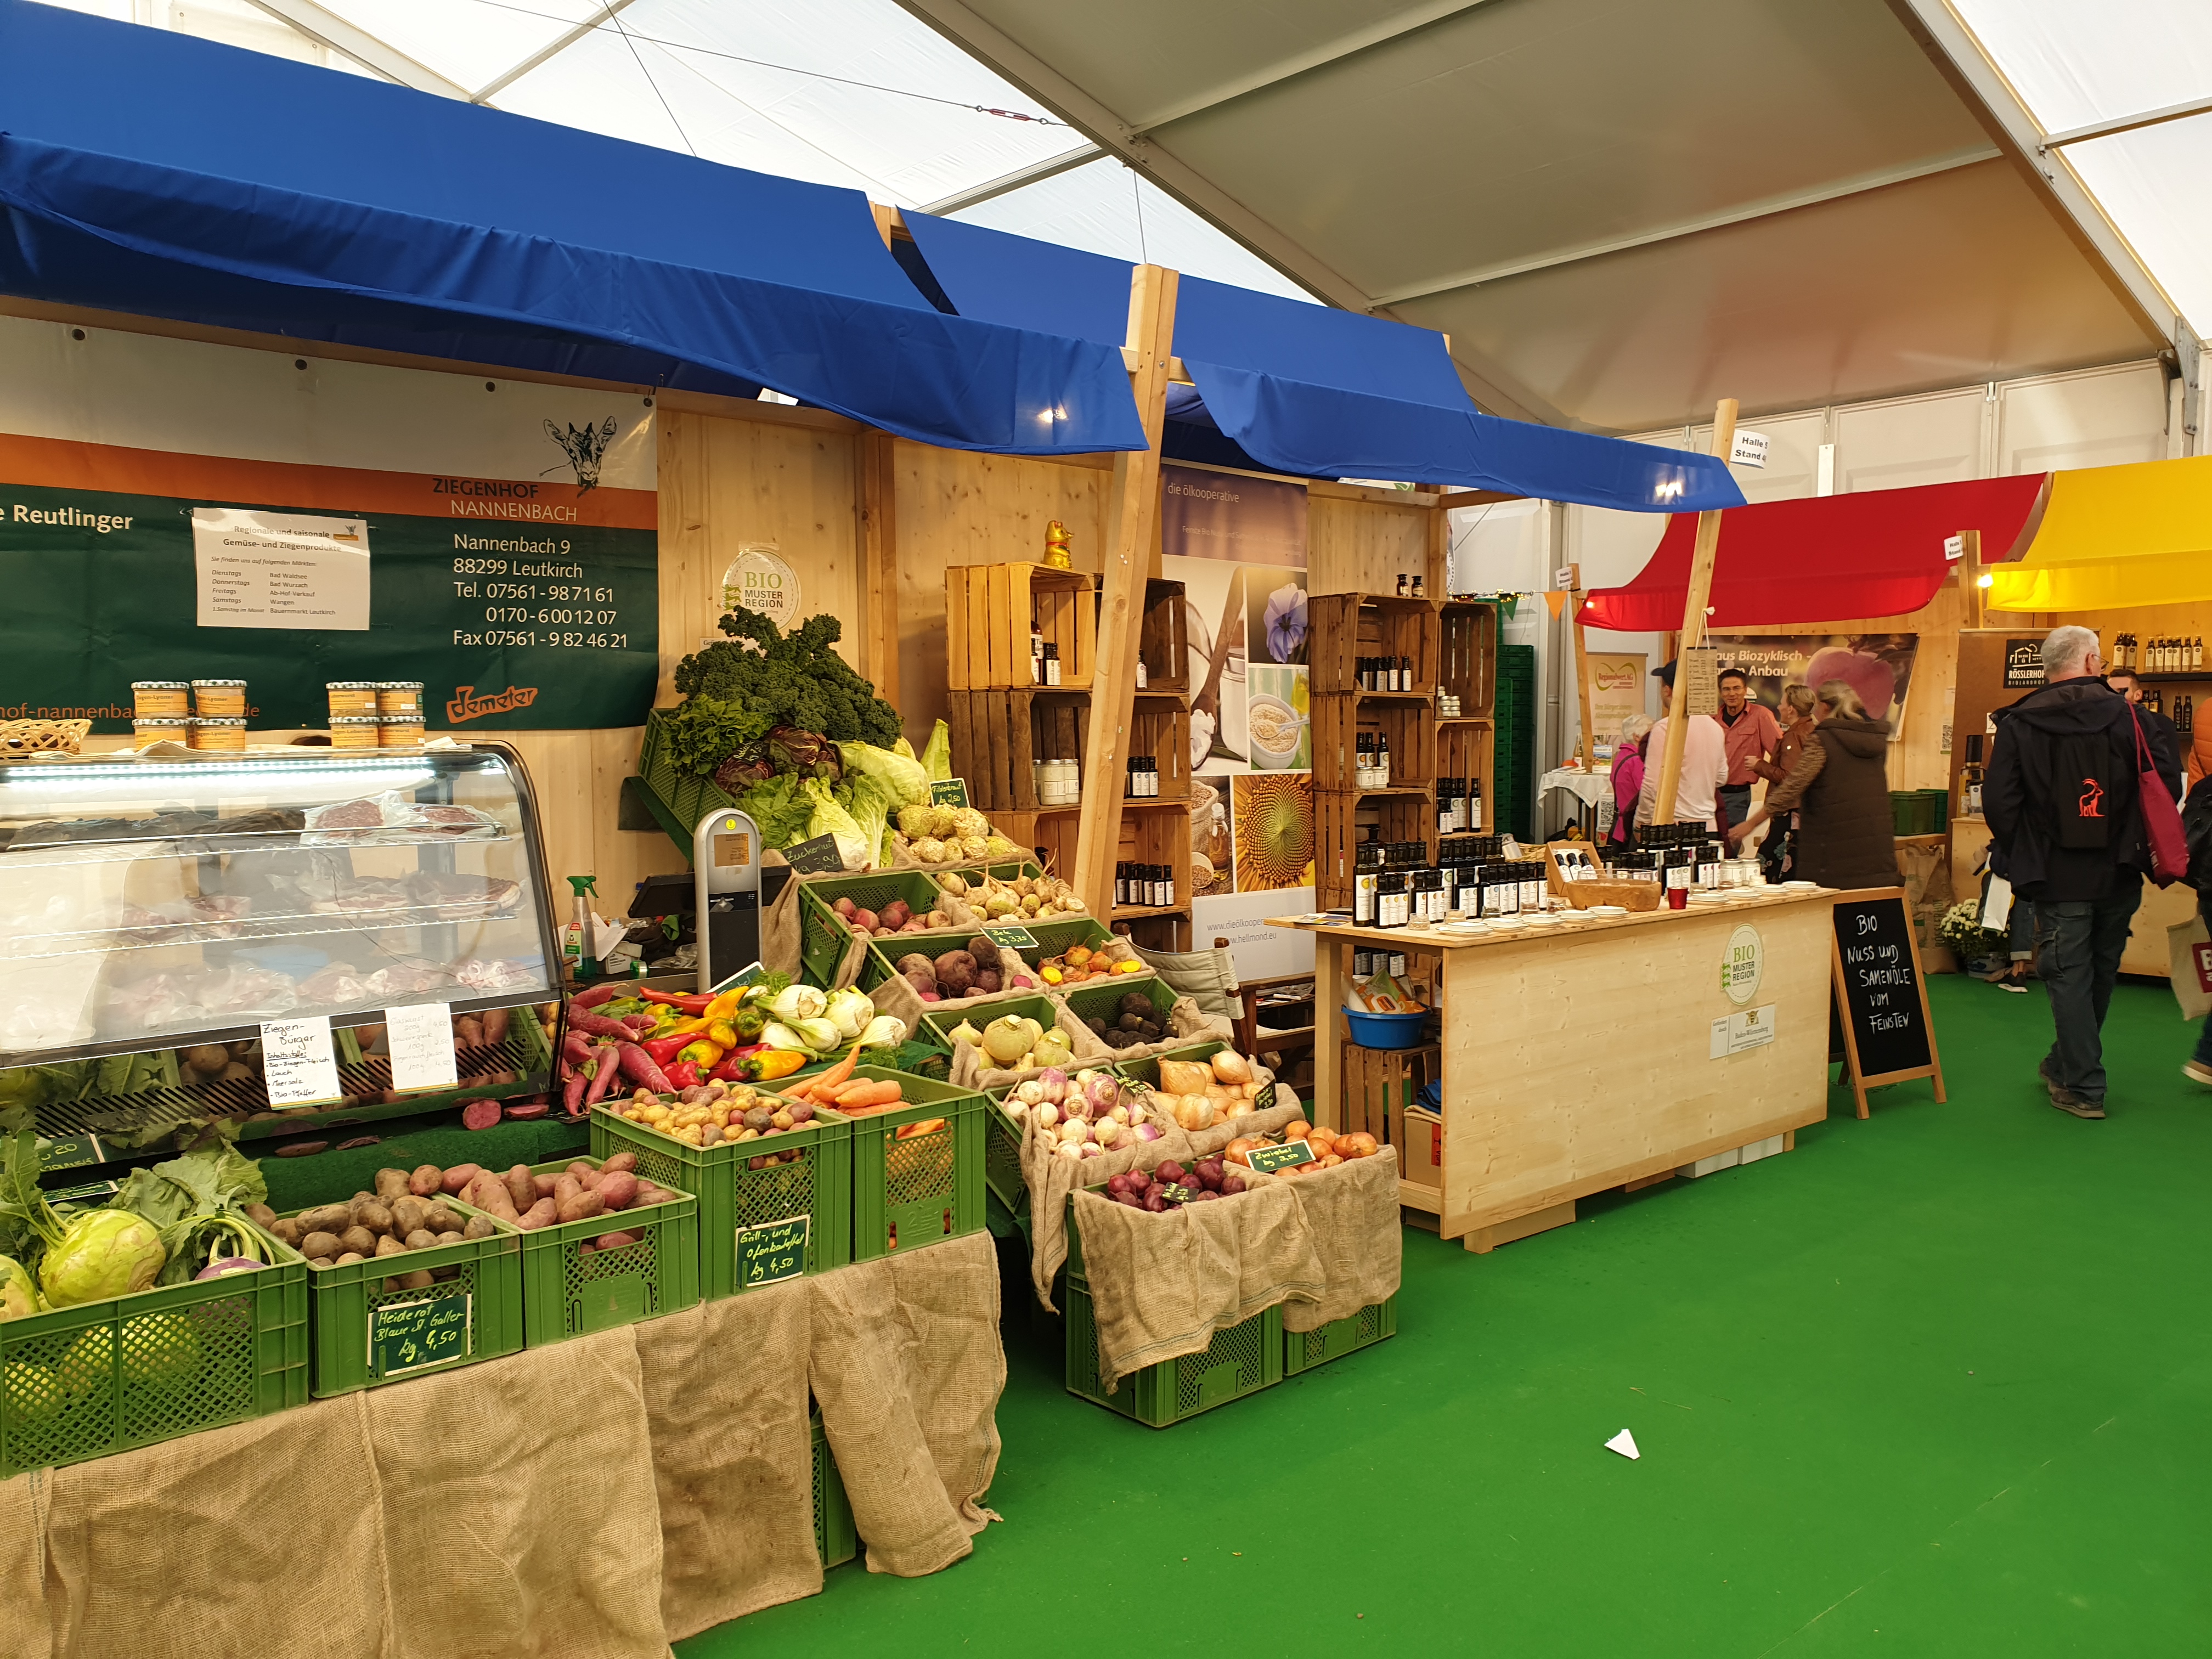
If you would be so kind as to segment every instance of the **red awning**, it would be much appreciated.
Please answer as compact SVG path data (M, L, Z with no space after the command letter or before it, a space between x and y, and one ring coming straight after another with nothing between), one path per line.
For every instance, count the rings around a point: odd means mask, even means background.
M1706 625L1717 629L1893 617L1916 611L1933 597L1949 571L1944 542L1962 530L1979 531L1984 562L2009 559L2024 545L2046 473L1755 504L1723 512ZM1589 626L1624 632L1664 632L1682 627L1697 514L1674 514L1646 567L1626 586L1590 592L1581 620Z

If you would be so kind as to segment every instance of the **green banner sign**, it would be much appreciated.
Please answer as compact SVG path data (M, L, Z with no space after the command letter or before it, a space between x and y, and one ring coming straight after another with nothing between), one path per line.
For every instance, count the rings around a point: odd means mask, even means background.
M385 1304L372 1310L369 1324L368 1354L371 1375L386 1379L466 1357L471 1349L472 1295L451 1291L408 1302Z
M1300 1139L1279 1146L1253 1147L1246 1154L1249 1166L1255 1174L1265 1175L1318 1161L1307 1140Z
M802 1276L805 1273L811 1216L800 1215L736 1231L738 1281L742 1289Z

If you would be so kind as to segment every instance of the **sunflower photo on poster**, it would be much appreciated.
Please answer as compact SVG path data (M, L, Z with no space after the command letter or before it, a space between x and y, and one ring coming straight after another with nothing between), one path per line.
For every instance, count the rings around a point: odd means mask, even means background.
M1225 896L1235 891L1233 870L1234 842L1231 829L1232 800L1230 774L1218 773L1194 778L1191 811L1191 890L1194 897Z
M1312 886L1316 842L1311 773L1262 772L1237 774L1231 777L1236 891L1244 893Z

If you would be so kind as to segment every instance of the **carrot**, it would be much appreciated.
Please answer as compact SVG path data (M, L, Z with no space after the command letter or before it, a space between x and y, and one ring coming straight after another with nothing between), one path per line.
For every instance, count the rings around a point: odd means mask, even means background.
M856 1042L843 1060L823 1073L806 1078L796 1089L783 1091L787 1098L809 1097L817 1091L826 1087L833 1089L845 1083L854 1071L861 1046Z
M902 1102L902 1086L896 1081L863 1080L848 1085L838 1091L834 1103L839 1111L863 1108L878 1108Z

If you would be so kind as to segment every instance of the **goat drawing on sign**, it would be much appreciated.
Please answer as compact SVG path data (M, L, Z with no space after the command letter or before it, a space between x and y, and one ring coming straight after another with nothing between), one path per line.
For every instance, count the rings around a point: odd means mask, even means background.
M565 431L549 418L544 422L549 436L562 449L575 473L580 495L598 487L603 459L617 431L616 418L610 416L597 428L588 424L580 429L569 425Z

